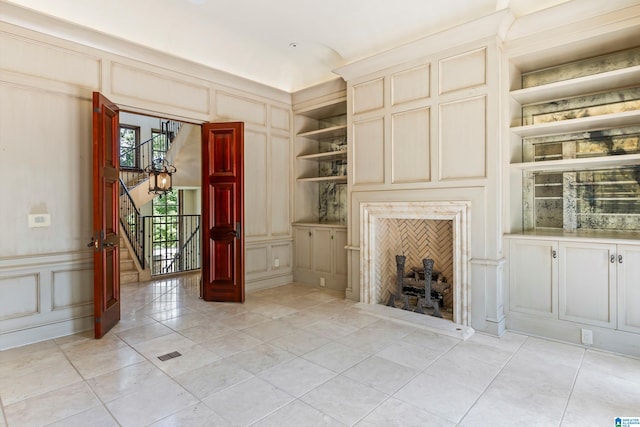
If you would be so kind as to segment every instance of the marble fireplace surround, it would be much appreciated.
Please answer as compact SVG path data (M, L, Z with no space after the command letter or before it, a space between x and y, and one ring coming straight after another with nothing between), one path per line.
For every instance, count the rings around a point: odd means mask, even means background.
M382 296L377 294L380 287L377 275L375 260L378 252L376 246L376 233L379 220L394 219L429 220L447 220L452 221L453 237L453 320L455 324L467 326L470 318L470 310L468 273L470 224L470 201L420 202L364 202L360 204L360 303L372 305L380 304Z

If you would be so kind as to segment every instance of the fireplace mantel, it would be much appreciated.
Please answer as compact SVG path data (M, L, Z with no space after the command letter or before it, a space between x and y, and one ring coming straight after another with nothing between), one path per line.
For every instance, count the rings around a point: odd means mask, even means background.
M379 284L380 279L377 275L375 259L377 255L376 240L378 220L397 219L424 220L445 220L452 221L453 239L453 274L454 278L452 286L454 295L453 310L453 321L457 324L468 326L470 317L469 284L468 280L470 211L471 201L453 201L421 202L364 202L360 204L360 302L367 304L379 304L384 295L378 295Z

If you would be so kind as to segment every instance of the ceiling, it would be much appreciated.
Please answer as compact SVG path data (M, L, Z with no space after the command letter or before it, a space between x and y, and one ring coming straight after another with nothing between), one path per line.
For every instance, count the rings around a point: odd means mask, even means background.
M479 18L508 7L518 17L568 1L566 0L242 0L69 0L8 0L13 3L120 38L289 92L293 92L336 77L331 70L451 27Z

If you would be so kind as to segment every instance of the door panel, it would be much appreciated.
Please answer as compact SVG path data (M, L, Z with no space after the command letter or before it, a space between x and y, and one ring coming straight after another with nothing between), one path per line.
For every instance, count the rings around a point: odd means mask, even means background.
M93 212L94 282L94 321L95 337L100 338L110 330L120 319L119 246L119 108L98 92L93 92Z
M554 241L534 240L510 240L510 286L509 309L512 311L537 315L552 318L557 318L558 302L558 284L557 275L558 243Z
M615 313L616 278L615 245L572 242L560 242L559 247L559 319L608 327L614 327L616 322Z
M244 185L243 162L244 152L244 128L241 122L231 123L211 123L203 125L202 158L203 259L202 271L203 285L202 293L205 300L214 301L243 302L245 297L244 288Z
M640 333L640 300L640 245L617 245L617 260L618 300L618 329L636 333Z
M335 240L334 238L335 265L335 273L341 275L347 276L348 272L347 257L348 259L347 251L345 248L347 245L347 231L338 229L334 231Z
M296 227L294 230L295 260L295 265L296 269L312 270L312 231L308 228L300 228Z
M330 274L332 273L332 267L331 263L332 257L332 240L333 236L330 229L316 229L314 233L314 249L313 253L314 269L319 272Z

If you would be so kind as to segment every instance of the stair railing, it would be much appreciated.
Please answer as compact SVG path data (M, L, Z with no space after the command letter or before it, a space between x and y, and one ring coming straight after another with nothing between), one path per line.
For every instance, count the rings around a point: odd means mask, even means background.
M128 188L132 188L149 178L144 172L144 168L148 165L152 164L154 160L165 158L167 152L181 127L182 123L171 120L162 121L161 119L160 124L161 129L159 134L157 134L147 140L129 148L120 150L121 178Z
M145 238L151 249L146 252L147 262L151 267L151 275L157 275L181 272L199 269L201 256L200 215L168 215L166 216L147 216L143 217L145 233Z
M144 222L141 215L134 202L122 178L120 178L120 222L130 243L135 255L143 269L145 268L145 256L144 233Z
M199 225L191 234L184 244L180 248L168 265L163 268L163 274L200 269L200 229Z

